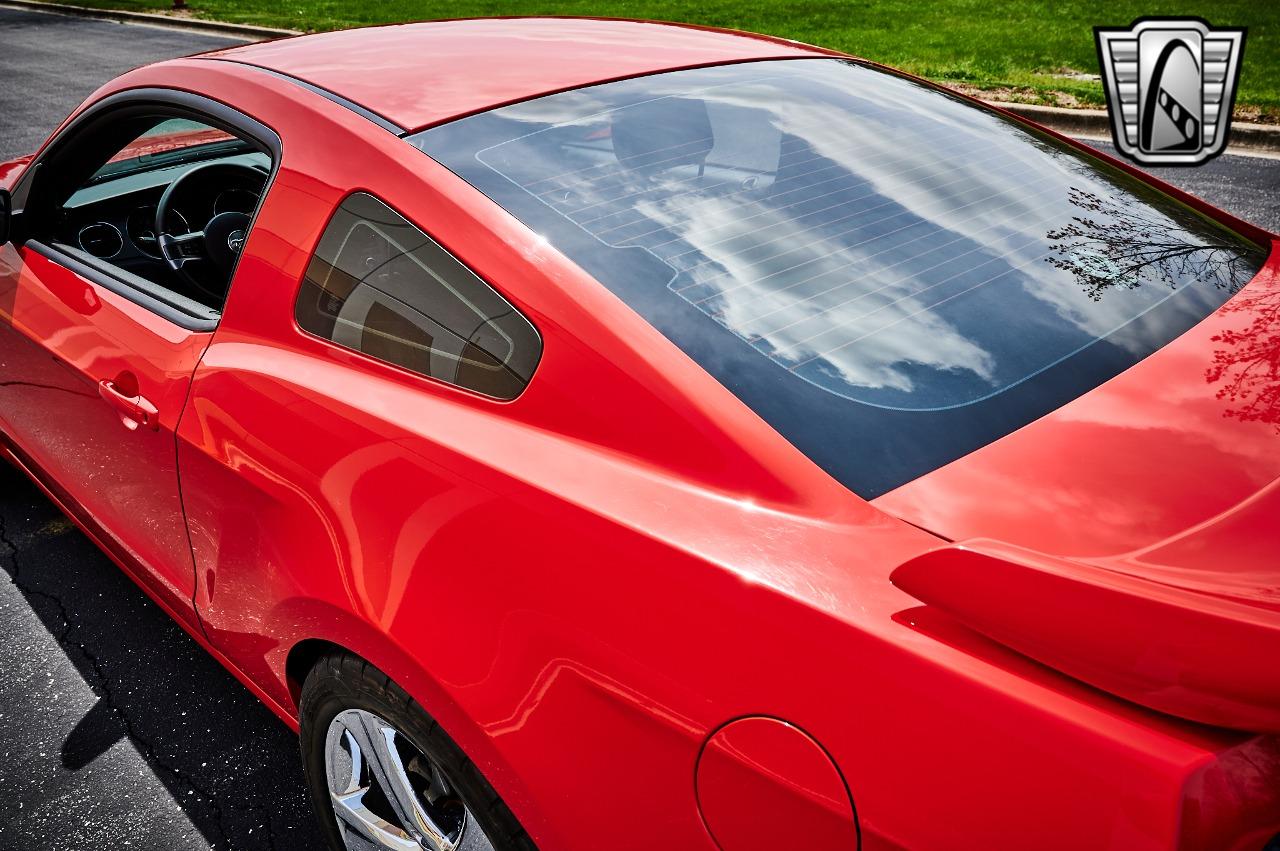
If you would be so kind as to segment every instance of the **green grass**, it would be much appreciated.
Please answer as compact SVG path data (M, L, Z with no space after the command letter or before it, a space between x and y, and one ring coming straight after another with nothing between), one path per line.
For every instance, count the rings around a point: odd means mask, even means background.
M1011 3L986 0L667 0L449 0L380 0L187 0L197 17L304 30L325 30L365 24L452 17L499 15L596 15L689 22L769 33L840 50L898 67L935 80L985 89L1012 89L1016 99L1100 106L1104 101L1099 82L1058 77L1063 70L1096 74L1098 70L1092 30L1093 25L1126 25L1141 15L1208 15L1212 24L1249 26L1237 105L1237 117L1280 121L1280 0L1217 0L1213 3L1118 0L1102 3L1083 0L1025 0ZM141 11L168 10L172 0L66 0L83 5Z

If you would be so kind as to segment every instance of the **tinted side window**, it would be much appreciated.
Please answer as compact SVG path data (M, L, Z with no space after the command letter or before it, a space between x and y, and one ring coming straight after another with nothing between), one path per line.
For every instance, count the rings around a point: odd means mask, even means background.
M342 203L323 235L307 271L296 306L296 318L303 330L370 356L455 385L500 399L515 399L528 383L541 354L541 341L534 326L504 298L419 229L377 199L365 193L355 193Z

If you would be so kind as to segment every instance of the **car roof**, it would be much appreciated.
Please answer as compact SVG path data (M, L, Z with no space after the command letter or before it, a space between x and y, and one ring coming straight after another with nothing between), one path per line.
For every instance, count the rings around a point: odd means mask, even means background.
M407 130L416 130L454 118L536 96L611 80L675 69L730 62L831 55L826 51L776 38L680 25L638 21L578 18L486 18L378 26L323 33L252 44L204 54L202 58L235 61L293 77L332 93Z

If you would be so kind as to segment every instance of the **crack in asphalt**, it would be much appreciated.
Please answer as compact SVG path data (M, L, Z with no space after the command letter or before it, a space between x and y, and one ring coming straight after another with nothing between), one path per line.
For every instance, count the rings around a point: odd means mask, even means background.
M273 851L277 848L275 834L269 809L261 804L247 806L222 803L215 792L188 776L181 768L170 763L153 743L139 731L125 709L117 703L109 677L97 655L86 644L75 642L74 646L93 670L95 681L88 683L93 692L104 701L122 727L125 734L139 750L149 765L166 773L179 786L196 796L213 812L223 847L233 848L232 835L225 822L227 810L264 816L267 845ZM6 572L12 583L25 595L47 601L56 608L62 627L54 637L67 653L73 645L69 637L78 625L60 597L26 582L22 576L23 568L17 543L10 537L7 518L0 512L0 546L8 550L7 558L0 557L0 561L8 561Z
M94 395L85 391L79 391L71 388L41 383L17 380L0 382L0 387L28 387L34 389L41 389L67 393L85 398L98 398Z

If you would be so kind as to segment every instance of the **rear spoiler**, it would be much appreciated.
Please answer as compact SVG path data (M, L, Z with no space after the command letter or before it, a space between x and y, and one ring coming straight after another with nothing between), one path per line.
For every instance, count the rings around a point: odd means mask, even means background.
M974 630L1029 657L1101 689L1147 707L1190 720L1260 733L1280 733L1280 611L1149 579L1094 564L1044 554L998 541L977 539L947 546L910 559L895 570L890 580L908 594L949 614Z

